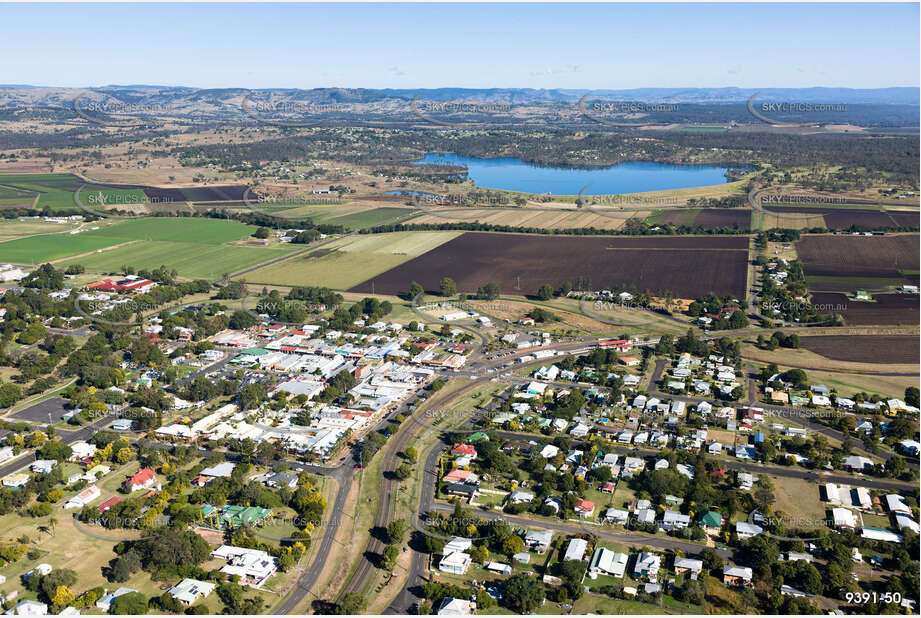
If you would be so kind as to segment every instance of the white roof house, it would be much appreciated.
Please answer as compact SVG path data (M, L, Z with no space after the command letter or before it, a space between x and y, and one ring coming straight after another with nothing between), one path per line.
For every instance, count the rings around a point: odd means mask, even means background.
M277 559L266 552L262 550L236 547L228 545L223 545L211 552L211 556L228 560L229 564L221 568L221 572L231 575L238 575L241 582L256 588L261 587L277 570Z
M627 554L622 553L618 553L604 547L599 547L593 554L588 571L589 576L593 579L596 579L598 574L610 575L619 578L624 576L627 564L628 558Z
M458 551L454 551L449 553L446 552L439 563L439 570L453 574L462 575L469 569L472 559L470 555L466 553Z
M587 541L584 539L575 538L570 540L565 553L564 560L582 560L587 548Z
M634 569L634 575L647 577L651 580L655 579L661 565L661 559L658 555L646 552L643 552L638 555Z
M194 579L186 578L169 590L169 594L182 603L188 605L190 605L200 598L204 598L210 595L214 590L217 584L199 581Z
M437 615L459 616L462 615L474 615L476 610L476 603L473 601L449 597L445 597L437 610Z
M854 513L848 509L839 507L838 507L832 509L833 524L836 528L844 527L851 528L856 528L856 519Z

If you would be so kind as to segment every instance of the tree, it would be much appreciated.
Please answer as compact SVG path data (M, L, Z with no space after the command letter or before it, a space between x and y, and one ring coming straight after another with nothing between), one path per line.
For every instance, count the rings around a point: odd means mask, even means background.
M442 296L447 297L453 296L457 293L457 289L456 282L452 278L446 277L440 281L440 292Z
M387 526L386 533L388 544L399 544L402 542L407 529L407 525L405 520L399 519L390 522Z
M418 452L416 448L411 446L404 449L403 453L407 459L411 462L415 462L418 457Z
M494 282L489 282L483 286L479 287L477 293L477 298L484 300L494 300L500 296L501 293L499 284Z
M543 603L545 596L543 585L536 577L525 573L519 573L511 576L506 583L505 601L508 607L519 614L528 614L537 609Z
M702 549L701 556L703 566L706 570L711 572L721 570L724 564L722 559L716 551L715 549L709 547Z
M390 572L395 566L401 550L395 545L387 545L384 550L381 557L381 564L383 569Z
M906 388L904 395L905 404L917 407L921 406L921 400L919 400L919 387L912 386Z
M398 466L394 472L397 478L402 481L408 479L412 474L412 469L407 463L403 463Z
M544 301L549 300L553 297L554 290L553 287L548 284L544 284L539 287L537 295L539 299Z
M348 592L343 595L341 600L334 609L333 613L337 615L356 615L366 608L367 604L367 600L360 593L354 592Z
M71 605L75 599L75 596L68 586L64 585L60 585L56 589L54 593L51 597L52 604L61 608Z
M413 281L410 286L408 292L408 296L411 300L416 298L423 294L424 294L424 288L417 282Z
M259 227L253 234L254 238L265 239L269 238L271 233L269 229L264 227Z
M148 613L148 598L140 592L131 592L120 596L114 599L110 608L110 613L120 615L143 615Z
M524 542L521 537L516 534L514 534L505 539L502 545L503 553L511 557L520 552L524 549Z
M134 550L129 551L115 559L111 567L109 575L109 579L114 582L124 582L129 580L132 575L141 569L142 565L139 555Z

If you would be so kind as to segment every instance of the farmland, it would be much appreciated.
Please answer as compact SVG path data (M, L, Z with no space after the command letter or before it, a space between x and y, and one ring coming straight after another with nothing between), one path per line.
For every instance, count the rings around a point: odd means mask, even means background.
M916 324L919 316L917 295L891 294L896 287L918 281L916 273L919 267L919 236L910 234L880 236L806 236L796 244L798 256L803 263L812 302L816 306L835 307L831 312L840 314L848 325L881 325ZM871 300L857 300L850 297L858 289L871 291Z
M47 234L14 239L0 243L0 261L22 264L36 264L93 251L121 243L121 239L80 234L73 235Z
M287 254L299 248L299 245L289 245L282 248L255 248L202 243L155 241L142 240L108 250L66 260L63 264L79 263L89 271L105 273L119 271L123 265L131 265L138 269L150 269L164 266L170 270L174 269L184 277L216 279L222 277L224 273L231 273Z
M353 291L369 292L373 287L377 292L393 294L404 293L412 281L417 281L427 290L437 290L441 277L453 277L460 291L473 292L487 282L497 282L503 290L531 294L544 284L556 286L580 278L590 278L593 287L634 286L638 291L671 292L679 297L694 298L707 292L743 297L746 277L748 237L673 237L617 238L591 237L585 238L532 236L509 234L466 233L417 258L357 285Z
M477 222L495 225L505 225L524 228L553 229L592 228L598 229L613 230L620 229L628 219L635 217L642 218L649 214L649 210L641 211L605 211L599 207L598 212L561 208L433 208L412 222L422 224L430 223Z
M146 218L112 222L108 221L99 222L94 225L99 230L90 230L84 233L89 236L130 240L144 240L203 243L223 243L241 239L252 234L258 228L233 221L210 219L172 218Z
M751 211L747 209L721 209L717 208L705 209L687 209L663 210L650 217L648 221L653 223L699 227L704 229L733 228L746 231L750 230L751 218Z
M872 236L836 236L824 235L806 236L797 243L797 253L802 261L807 276L864 277L897 277L905 270L919 270L919 236L910 234L902 235Z
M859 301L853 300L843 293L829 292L811 293L811 300L814 305L825 307L834 307L829 312L841 314L847 326L878 325L917 325L919 320L919 300L917 295L897 294L886 294L874 295L871 301Z
M197 187L163 188L143 185L110 183L102 184L90 184L73 174L16 174L0 173L0 197L4 200L0 205L8 207L29 207L33 198L38 195L37 207L42 208L47 206L53 210L72 210L78 207L74 199L74 193L80 189L81 201L89 206L89 195L102 193L105 204L149 203L154 204L182 204L190 202L202 203L241 200L248 187L244 185L221 185Z
M826 336L799 337L801 347L830 359L846 361L876 363L919 363L918 340L916 336L870 335L865 336L855 335L832 335Z
M255 271L247 275L247 281L254 283L285 285L320 285L338 289L349 289L374 276L394 268L405 262L421 255L458 236L460 232L443 231L439 232L404 232L385 234L356 235L338 239L303 255ZM389 293L381 289L380 293Z
M884 210L872 210L865 207L858 209L853 209L838 207L809 207L777 206L771 205L767 210L778 213L789 213L805 220L804 214L812 214L824 221L824 227L834 230L846 230L854 226L863 229L868 229L899 227L919 228L919 217L918 213L895 212L891 213Z
M227 244L250 236L256 228L233 221L183 218L152 218L96 222L79 234L47 234L16 238L0 243L0 261L29 264L60 260L65 264L80 263L89 271L108 273L120 270L123 265L130 265L140 269L149 269L161 266L177 270L181 276L212 278L282 256L300 247L296 245L268 247L241 247ZM24 231L32 228L17 224Z

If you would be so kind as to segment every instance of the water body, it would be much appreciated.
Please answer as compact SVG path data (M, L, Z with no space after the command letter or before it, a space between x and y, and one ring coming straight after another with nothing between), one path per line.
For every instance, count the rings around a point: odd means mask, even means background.
M722 184L728 181L725 175L729 168L704 165L678 165L650 162L627 162L605 168L577 169L538 166L513 158L484 159L459 156L454 154L429 153L414 163L465 165L469 170L468 176L479 188L491 188L538 194L547 193L555 195L577 195L585 188L584 195L600 195L632 193L678 189Z

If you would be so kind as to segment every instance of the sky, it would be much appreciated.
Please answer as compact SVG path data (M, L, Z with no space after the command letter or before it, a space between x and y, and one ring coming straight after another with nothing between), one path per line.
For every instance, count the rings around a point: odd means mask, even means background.
M7 24L0 40L0 83L74 87L144 84L198 87L287 88L341 87L388 88L471 87L610 89L649 87L837 87L870 88L919 85L919 4L844 3L798 4L366 4L13 4L0 4L0 23Z

